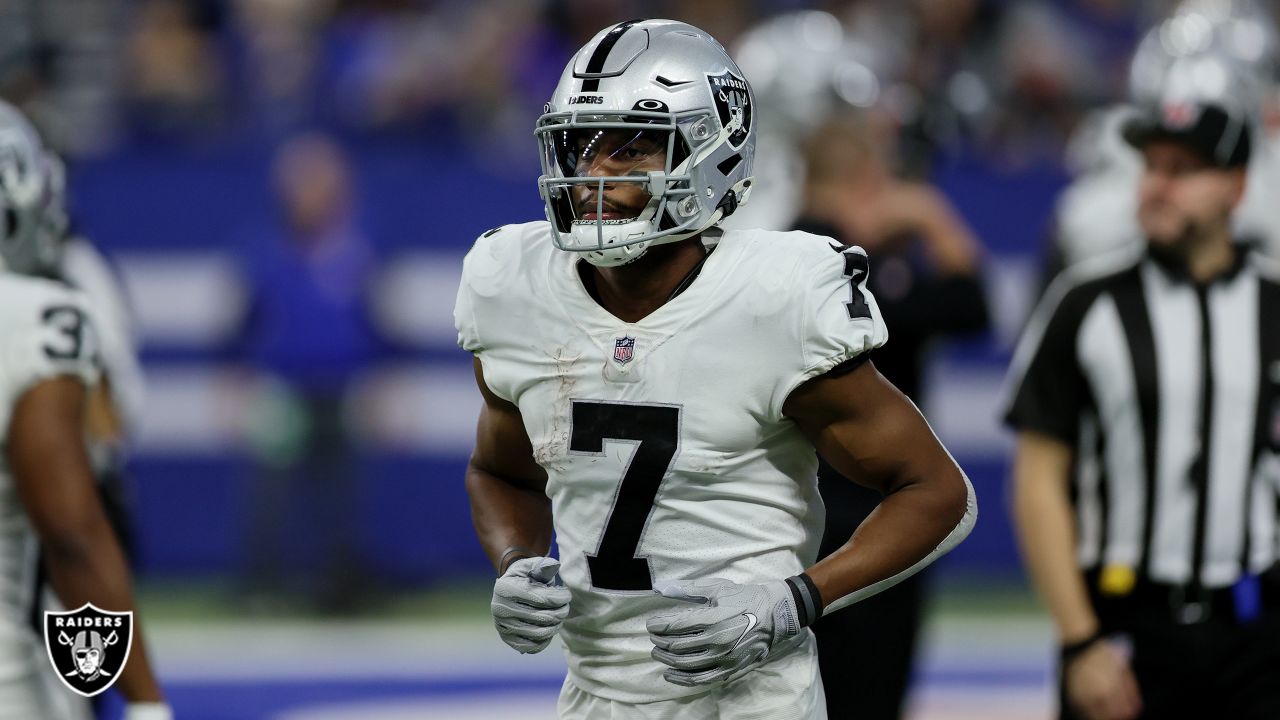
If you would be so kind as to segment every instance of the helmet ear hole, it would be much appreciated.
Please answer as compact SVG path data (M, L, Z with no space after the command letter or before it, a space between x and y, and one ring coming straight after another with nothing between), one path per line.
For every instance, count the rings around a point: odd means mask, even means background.
M731 156L725 160L716 165L721 174L727 177L734 171L742 161L742 157L740 153L738 153Z

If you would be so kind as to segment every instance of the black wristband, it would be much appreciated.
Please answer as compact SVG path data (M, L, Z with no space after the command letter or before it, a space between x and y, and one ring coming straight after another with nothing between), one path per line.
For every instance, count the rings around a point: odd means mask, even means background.
M506 549L501 556L497 567L499 576L504 575L508 567L508 558L513 555L518 555L512 561L519 559L526 558L537 557L537 553L524 547L513 546Z
M1100 629L1083 639L1069 644L1064 644L1060 646L1060 666L1063 670L1074 660L1099 641L1105 638L1106 634Z
M821 616L823 608L823 604L821 596L816 585L807 574L803 573L786 579L786 583L792 593L799 615L798 619L802 628L809 626Z

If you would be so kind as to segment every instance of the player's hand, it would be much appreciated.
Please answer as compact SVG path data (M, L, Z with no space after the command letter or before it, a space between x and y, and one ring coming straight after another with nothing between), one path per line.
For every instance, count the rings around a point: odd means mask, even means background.
M125 705L123 716L123 720L173 720L173 712L168 704L161 702L134 702Z
M1116 647L1105 641L1098 641L1069 663L1065 670L1065 688L1068 702L1087 720L1129 720L1138 716L1142 707L1141 699L1136 680L1126 659Z
M498 633L506 644L523 654L537 653L546 648L569 613L570 591L561 583L557 574L560 564L557 559L546 557L519 559L510 565L505 573L496 581L491 603L491 610Z
M685 583L655 583L655 590L664 597L692 602L700 606L652 617L646 625L654 646L651 657L669 667L662 674L667 681L682 686L704 685L721 682L739 677L796 641L802 631L793 595L784 581L761 584L741 585L725 579L714 578Z

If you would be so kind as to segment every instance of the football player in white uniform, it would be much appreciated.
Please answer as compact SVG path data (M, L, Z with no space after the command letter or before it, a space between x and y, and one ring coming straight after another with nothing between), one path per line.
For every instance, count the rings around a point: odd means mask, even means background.
M807 234L718 229L716 225L750 194L756 123L752 90L722 47L706 33L684 23L648 19L601 30L571 61L536 127L545 172L539 182L549 221L499 228L480 237L466 258L455 314L461 346L475 354L475 373L484 400L467 480L477 534L498 571L491 607L501 639L520 652L539 652L559 633L570 668L558 704L563 718L825 718L811 622L913 574L963 539L977 517L972 487L912 404L877 373L867 354L888 338L874 298L866 291L867 258L863 250ZM814 566L824 516L816 481L816 448L841 471L887 496L842 550ZM548 558L554 528L559 554Z
M0 102L0 203L4 210L0 238L0 430L3 452L0 456L0 718L61 718L68 704L49 693L43 676L53 672L41 636L32 629L29 618L36 593L36 551L42 550L47 578L65 607L78 608L89 601L106 610L123 611L134 609L129 572L118 544L108 526L94 481L85 446L85 408L89 392L99 380L98 350L85 297L61 283L39 277L58 265L63 228L52 162L29 123L13 107ZM135 615L135 641L117 686L127 701L127 720L166 720L172 716L150 668L147 651Z

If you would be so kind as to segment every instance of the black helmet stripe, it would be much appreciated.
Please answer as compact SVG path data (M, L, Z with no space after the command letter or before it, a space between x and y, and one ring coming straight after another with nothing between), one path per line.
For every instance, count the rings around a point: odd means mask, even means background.
M641 21L637 20L630 20L618 24L609 31L597 46L588 62L585 73L598 73L602 71L609 54L622 35L631 27ZM580 92L599 92L599 78L593 77L583 80Z

